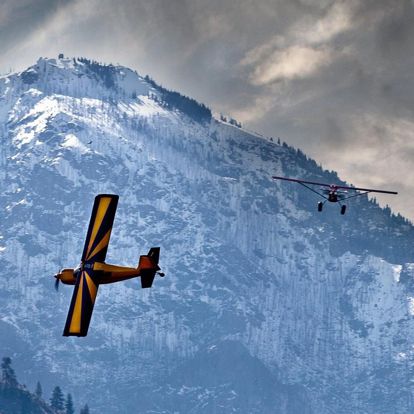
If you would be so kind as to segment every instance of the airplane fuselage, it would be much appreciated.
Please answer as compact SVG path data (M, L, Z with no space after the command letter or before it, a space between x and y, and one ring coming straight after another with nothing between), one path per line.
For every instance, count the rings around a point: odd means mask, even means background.
M330 191L328 194L328 201L331 202L338 202L338 195L336 191Z
M103 262L97 262L80 264L76 269L67 268L60 271L55 277L64 284L71 285L75 285L78 276L84 268L89 268L93 269L97 284L107 284L122 281L141 276L142 269L154 268L154 266L147 257L141 257L139 266L136 268L120 266L107 264ZM155 270L160 270L157 265Z
M338 190L337 186L333 185L330 185L329 188L328 197L328 201L331 202L338 202Z

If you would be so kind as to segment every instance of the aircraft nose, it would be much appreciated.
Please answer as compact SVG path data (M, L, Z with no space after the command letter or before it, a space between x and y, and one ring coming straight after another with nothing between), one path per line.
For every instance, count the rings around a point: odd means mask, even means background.
M58 280L62 280L63 275L61 271L60 271L54 275L54 278Z

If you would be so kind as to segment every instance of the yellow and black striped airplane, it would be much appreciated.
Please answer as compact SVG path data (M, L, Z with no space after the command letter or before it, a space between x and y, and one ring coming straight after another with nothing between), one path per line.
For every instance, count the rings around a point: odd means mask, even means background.
M118 202L118 195L100 194L95 199L80 265L75 269L63 269L55 275L56 281L55 286L57 290L60 281L65 284L75 285L66 323L63 334L65 336L86 336L87 334L99 285L121 281L136 277L141 277L142 289L151 287L156 273L163 276L158 265L160 248L156 247L151 248L148 254L140 256L138 267L134 268L106 264L105 261L110 237Z

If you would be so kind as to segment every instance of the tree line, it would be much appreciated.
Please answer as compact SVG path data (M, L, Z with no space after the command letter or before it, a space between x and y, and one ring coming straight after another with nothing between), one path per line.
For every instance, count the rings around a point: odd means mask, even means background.
M32 398L33 402L40 402L54 410L53 412L61 414L75 414L75 410L72 396L69 392L64 397L64 394L59 386L55 386L48 402L43 399L43 393L42 386L38 380L34 393L27 391L25 385L19 384L14 370L12 366L12 361L10 357L2 357L1 369L0 392L14 389L21 390L29 393ZM80 414L89 414L89 408L87 404L80 410Z

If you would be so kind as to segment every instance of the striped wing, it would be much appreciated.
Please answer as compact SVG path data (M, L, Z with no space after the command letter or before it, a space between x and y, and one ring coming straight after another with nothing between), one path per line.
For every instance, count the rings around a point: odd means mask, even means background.
M112 228L117 207L119 195L112 195L102 194L97 196L96 196L93 208L83 252L82 257L82 262L94 261L104 262L105 260Z
M63 336L86 336L91 318L96 297L98 288L98 284L95 279L93 269L88 269L82 271L79 275L75 286L63 334Z

